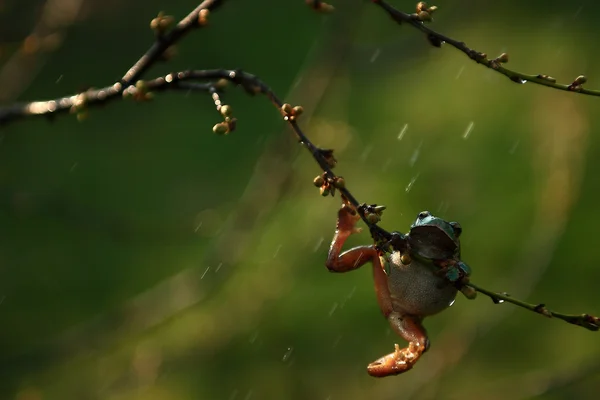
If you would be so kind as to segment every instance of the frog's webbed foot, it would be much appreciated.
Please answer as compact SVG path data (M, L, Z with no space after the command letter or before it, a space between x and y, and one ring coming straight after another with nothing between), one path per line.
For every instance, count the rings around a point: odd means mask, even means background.
M410 344L405 348L400 348L399 344L395 344L395 351L379 359L368 365L367 369L369 374L375 377L382 377L400 374L411 369L421 356L429 347L429 343L426 332L421 323L421 319L415 316L403 315L397 312L392 312L388 317L391 327Z
M370 375L376 377L383 377L400 374L411 369L425 350L424 347L412 341L406 348L402 348L397 344L395 344L395 351L369 364L367 368Z

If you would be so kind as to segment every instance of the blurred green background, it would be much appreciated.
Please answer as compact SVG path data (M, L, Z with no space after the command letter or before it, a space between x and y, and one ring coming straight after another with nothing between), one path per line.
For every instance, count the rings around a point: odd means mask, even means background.
M600 335L481 297L471 302L460 296L452 308L426 321L433 347L410 373L380 380L367 376L366 365L404 342L392 334L376 305L370 267L346 274L328 274L324 264L340 198L320 198L310 181L320 171L265 99L251 98L233 88L223 96L240 122L235 133L217 138L210 129L220 119L209 96L166 92L149 103L118 102L92 111L82 124L73 116L18 122L0 130L0 399L39 400L59 399L162 400L187 399L597 399L600 391ZM336 1L336 13L325 16L311 12L302 1L230 1L210 16L210 28L191 33L177 48L177 57L153 67L147 77L190 68L241 68L262 77L284 99L308 110L301 124L316 144L337 149L338 171L360 201L388 205L381 226L405 232L418 212L427 209L463 225L463 257L474 269L473 282L564 312L600 314L598 253L600 141L600 100L528 84L520 86L478 65L450 47L432 48L417 30L395 25L382 11L364 1ZM198 4L192 1L0 0L0 95L3 103L50 98L116 82L153 41L148 22L161 10L180 19ZM528 73L546 73L565 83L584 73L594 88L600 87L600 57L597 51L599 3L592 1L441 1L432 27L492 56L508 51L511 68ZM32 34L43 51L23 52L23 40ZM370 242L365 232L350 239L351 246ZM411 13L415 2L396 0L393 4Z

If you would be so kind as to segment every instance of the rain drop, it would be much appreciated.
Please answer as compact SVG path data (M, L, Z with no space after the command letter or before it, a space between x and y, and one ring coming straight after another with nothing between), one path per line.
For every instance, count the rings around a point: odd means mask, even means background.
M474 122L472 120L467 127L463 135L463 139L467 140L474 126Z
M513 155L514 154L515 154L517 148L520 142L520 140L517 140L514 144L509 151L509 154Z
M324 237L320 237L319 239L313 248L313 252L317 252L321 246L324 241Z
M202 280L208 271L209 271L210 267L209 265L201 276L200 279Z
M329 317L331 317L338 307L338 303L336 302L335 302L329 312Z
M465 67L463 65L459 70L455 78L457 80L458 80L460 76L461 76L463 72Z
M397 138L399 141L402 140L408 128L408 124L405 124L401 130Z
M285 362L290 358L293 352L293 347L288 347L286 352L283 356L282 361Z
M258 337L259 332L257 331L259 330L255 331L249 339L249 343L252 344L255 342Z
M372 145L368 145L364 150L360 156L359 158L362 162L366 161L367 158L373 149L373 147Z
M281 243L276 249L273 255L273 258L276 258L282 246Z
M416 176L414 176L406 187L405 190L406 193L411 192L409 191L413 188L412 187L416 181L419 175L418 173Z
M216 274L220 269L222 267L223 263L219 263L215 271Z
M380 48L377 48L371 57L370 62L372 63L376 61L376 60L379 56L381 52Z
M414 151L409 161L410 168L411 167L413 167L417 160L420 154L420 150L422 146L423 142L422 140Z

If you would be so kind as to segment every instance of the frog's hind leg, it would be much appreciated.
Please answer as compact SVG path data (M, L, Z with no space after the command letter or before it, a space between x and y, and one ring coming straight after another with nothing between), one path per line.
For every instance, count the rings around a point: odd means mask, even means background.
M425 329L421 323L421 318L410 316L404 316L396 312L392 312L388 317L391 327L404 339L409 342L407 348L400 348L398 344L395 345L395 351L371 363L367 368L370 375L376 377L383 377L391 375L396 375L410 370L429 346L429 342Z

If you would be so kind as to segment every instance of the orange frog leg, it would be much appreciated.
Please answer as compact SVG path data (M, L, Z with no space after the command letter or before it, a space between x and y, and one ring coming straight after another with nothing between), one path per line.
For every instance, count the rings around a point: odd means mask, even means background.
M370 261L373 266L373 273L378 303L382 312L396 333L409 342L408 347L401 349L396 343L395 351L369 364L367 368L369 374L376 377L383 377L402 373L412 368L419 358L429 347L429 343L426 332L421 323L421 318L402 314L393 310L392 303L387 281L387 276L382 264L379 251L373 246L361 246L353 248L340 254L344 243L350 235L359 231L355 226L360 217L351 206L344 204L339 211L336 231L329 250L326 266L332 272L346 272L356 269Z

